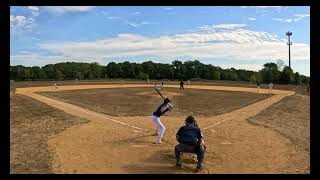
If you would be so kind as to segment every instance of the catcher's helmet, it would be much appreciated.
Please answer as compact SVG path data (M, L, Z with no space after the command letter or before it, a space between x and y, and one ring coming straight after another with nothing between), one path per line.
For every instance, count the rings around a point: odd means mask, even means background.
M186 125L191 124L192 124L196 125L196 121L193 116L188 116L185 121Z

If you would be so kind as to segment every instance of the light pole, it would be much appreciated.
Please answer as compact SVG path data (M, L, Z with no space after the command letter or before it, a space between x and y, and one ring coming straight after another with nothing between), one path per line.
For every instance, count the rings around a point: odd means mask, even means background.
M289 46L289 66L291 69L291 60L290 47L292 44L291 40L290 42L290 37L292 34L292 32L288 31L289 32L286 32L287 37L288 35L288 41L287 45Z

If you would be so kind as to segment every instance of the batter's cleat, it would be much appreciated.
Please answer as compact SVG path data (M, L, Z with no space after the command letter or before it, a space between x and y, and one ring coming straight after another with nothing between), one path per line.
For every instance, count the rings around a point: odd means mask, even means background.
M159 134L158 133L154 133L154 134L151 135L153 136L158 136Z

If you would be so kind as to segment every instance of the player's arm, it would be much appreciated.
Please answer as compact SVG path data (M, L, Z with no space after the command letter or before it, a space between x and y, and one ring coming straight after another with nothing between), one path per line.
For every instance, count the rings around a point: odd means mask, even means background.
M199 143L203 145L204 145L204 138L202 133L200 129L199 132L199 137L198 135Z
M169 103L165 105L161 108L161 112L164 113L170 110L171 111L172 109L172 105Z
M176 139L180 144L180 138L181 132L181 128L180 128L177 133L176 135Z

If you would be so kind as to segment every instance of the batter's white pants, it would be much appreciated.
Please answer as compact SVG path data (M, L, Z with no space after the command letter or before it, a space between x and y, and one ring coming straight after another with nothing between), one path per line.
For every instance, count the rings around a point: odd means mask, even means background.
M162 141L161 142L164 132L165 132L165 128L163 124L161 123L160 118L161 117L153 116L152 115L152 120L153 122L156 126L158 134L156 141L156 143L161 143Z

